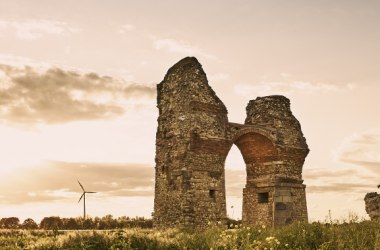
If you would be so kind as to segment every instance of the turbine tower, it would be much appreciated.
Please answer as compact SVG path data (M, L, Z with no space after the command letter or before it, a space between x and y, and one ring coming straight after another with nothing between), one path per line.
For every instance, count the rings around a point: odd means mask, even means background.
M83 192L78 202L79 203L83 197L84 203L83 202L84 206L84 210L83 217L85 221L86 218L86 199L85 197L86 193L97 193L95 192L89 191L85 191L84 187L82 185L79 181L78 179L78 182L80 186L83 191Z

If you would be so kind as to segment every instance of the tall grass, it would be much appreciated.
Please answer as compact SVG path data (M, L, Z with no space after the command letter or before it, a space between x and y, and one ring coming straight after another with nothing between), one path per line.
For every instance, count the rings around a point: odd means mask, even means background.
M380 250L380 221L362 221L350 220L337 223L297 223L274 229L263 226L250 227L237 225L233 225L228 229L219 225L211 225L202 232L187 228L182 228L159 231L152 229L141 229L78 231L34 230L0 230L0 249L201 249L219 249L277 249L330 249L334 250L347 249L370 249Z

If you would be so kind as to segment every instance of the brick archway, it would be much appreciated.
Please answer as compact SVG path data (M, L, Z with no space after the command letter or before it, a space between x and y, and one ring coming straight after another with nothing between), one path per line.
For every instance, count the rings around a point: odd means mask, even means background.
M247 115L244 124L230 123L227 116L227 109L208 84L207 77L198 61L194 58L185 58L169 69L163 81L157 85L157 105L159 112L156 140L156 164L154 214L154 227L190 226L205 227L209 221L222 221L226 219L225 172L224 166L227 155L232 145L236 144L242 154L247 170L247 182L243 192L243 223L250 224L282 225L296 220L307 220L305 188L302 178L302 167L309 150L297 119L292 115L289 99L283 96L274 96L260 97L250 101L246 107Z

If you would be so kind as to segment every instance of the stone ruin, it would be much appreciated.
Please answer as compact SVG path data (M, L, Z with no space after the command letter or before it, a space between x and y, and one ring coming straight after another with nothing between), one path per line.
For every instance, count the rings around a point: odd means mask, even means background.
M225 160L233 144L239 148L245 162L247 175L245 188L243 190L243 207L242 222L247 225L262 224L273 226L282 225L297 221L308 221L305 190L302 178L303 163L309 151L299 123L290 110L290 100L283 96L268 96L249 101L246 110L247 115L244 124L232 123L228 121L226 107L208 84L206 75L196 58L186 57L169 69L163 81L157 85L157 104L159 112L156 140L155 194L153 220L155 228L165 228L179 226L204 227L210 222L226 221Z
M364 199L365 203L365 209L371 220L380 220L380 194L379 194L376 192L369 192L371 193L367 193Z

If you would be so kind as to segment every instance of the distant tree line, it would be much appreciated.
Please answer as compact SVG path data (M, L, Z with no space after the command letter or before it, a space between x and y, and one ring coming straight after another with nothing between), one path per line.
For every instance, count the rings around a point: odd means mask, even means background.
M84 221L83 218L62 218L55 216L48 217L44 217L38 225L33 219L29 218L25 219L21 224L19 218L15 217L1 218L0 221L0 229L34 229L57 230L79 230L83 229L100 230L116 229L129 228L152 228L153 224L152 219L147 219L143 217L136 217L132 218L124 216L115 218L111 215L107 215L103 217L88 218Z

